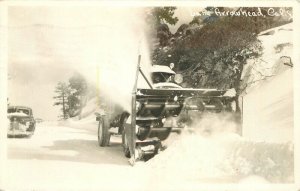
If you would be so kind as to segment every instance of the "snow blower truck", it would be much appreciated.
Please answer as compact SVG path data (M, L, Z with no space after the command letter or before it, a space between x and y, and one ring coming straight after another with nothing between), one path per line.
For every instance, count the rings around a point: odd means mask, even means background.
M138 160L146 160L157 154L162 148L162 141L167 139L171 132L179 132L187 125L191 119L188 113L193 112L203 113L208 112L219 113L228 111L233 113L232 104L234 95L227 95L226 90L208 89L197 89L183 88L178 84L182 83L183 79L181 74L176 74L170 67L161 65L153 65L151 73L152 82L148 79L140 66L140 61L141 57L139 55L135 80L133 87L131 105L131 111L125 111L121 108L111 103L106 108L104 112L99 113L95 113L98 124L98 143L100 147L104 147L109 146L113 128L115 133L122 136L122 144L124 153L132 166ZM137 82L140 73L150 87L147 89L141 89L137 88Z

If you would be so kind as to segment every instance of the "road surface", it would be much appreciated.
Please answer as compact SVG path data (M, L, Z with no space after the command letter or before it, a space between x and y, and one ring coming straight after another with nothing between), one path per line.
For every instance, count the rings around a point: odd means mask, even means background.
M110 147L106 148L100 148L97 143L96 125L88 124L84 127L80 128L80 124L76 125L72 124L67 125L54 123L41 123L37 125L35 134L30 138L10 138L7 143L8 147L8 156L6 174L6 182L7 188L11 190L20 189L56 189L90 189L105 188L116 189L124 187L123 183L128 184L127 182L136 170L129 165L127 160L124 156L120 142L120 137L112 137L112 141ZM142 185L137 184L130 187L137 188Z

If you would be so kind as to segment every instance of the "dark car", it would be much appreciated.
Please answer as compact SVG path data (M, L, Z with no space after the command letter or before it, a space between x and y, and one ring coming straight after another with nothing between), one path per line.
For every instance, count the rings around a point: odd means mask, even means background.
M7 112L7 116L9 121L8 130L8 137L25 136L29 137L32 136L35 130L35 121L33 116L32 109L28 107L22 106L9 106Z

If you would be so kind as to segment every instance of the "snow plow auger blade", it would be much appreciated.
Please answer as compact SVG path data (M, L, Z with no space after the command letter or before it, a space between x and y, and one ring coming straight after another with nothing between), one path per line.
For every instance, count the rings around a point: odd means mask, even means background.
M161 142L167 139L171 132L180 132L181 129L190 122L189 113L193 111L198 113L211 112L218 113L231 110L229 104L232 100L232 97L223 96L226 91L215 90L211 89L137 89L136 95L134 94L132 98L132 114L125 124L125 135L123 143L124 150L128 149L126 157L130 157L130 162L133 164L137 160L153 156L158 153L161 148Z

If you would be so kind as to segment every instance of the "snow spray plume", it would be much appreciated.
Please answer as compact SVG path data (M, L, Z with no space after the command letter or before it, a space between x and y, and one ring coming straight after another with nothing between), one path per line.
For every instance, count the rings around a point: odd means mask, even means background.
M293 179L293 147L289 144L270 144L262 142L251 142L246 140L234 133L237 124L233 121L229 115L224 115L206 114L201 116L194 114L194 122L190 127L186 127L182 134L173 141L166 150L161 153L148 162L149 170L149 174L155 174L159 173L160 177L164 177L164 181L168 182L185 181L196 181L204 183L220 183L218 182L234 183L239 182L243 184L249 182L254 177L264 183L271 182L291 182Z
M95 53L89 62L92 66L85 71L83 69L82 71L88 79L94 82L98 88L99 103L108 102L112 102L119 105L125 110L130 111L131 96L136 74L138 61L138 56L141 55L141 61L140 65L147 74L150 65L149 58L149 53L147 45L145 31L146 26L143 18L144 16L144 9L122 8L124 9L109 10L107 13L107 17L112 19L112 23L98 35L103 35L99 43L101 43L101 49L93 50Z
M216 113L209 113L201 114L195 113L191 116L193 121L189 128L192 128L194 133L204 136L211 135L211 136L223 133L236 133L239 126L236 122L234 118L234 114L230 113L214 114Z
M10 76L15 79L10 80L13 85L18 79L18 84L27 91L24 93L30 95L32 89L36 89L36 82L45 89L39 97L43 97L40 102L35 103L37 99L29 99L26 101L37 113L41 113L45 112L42 106L53 102L51 93L59 81L67 81L74 71L81 73L88 81L99 87L100 94L118 103L124 108L129 108L130 103L130 99L136 68L138 55L142 54L142 67L147 63L149 58L146 43L144 36L144 29L147 28L143 18L145 14L142 7L112 6L66 6L24 7L20 7L11 7L9 13L9 42L10 48L9 55L9 59L10 66L9 70ZM17 97L14 100L25 100ZM44 115L49 115L49 110ZM50 83L49 87L44 85ZM48 98L47 103L44 98Z

